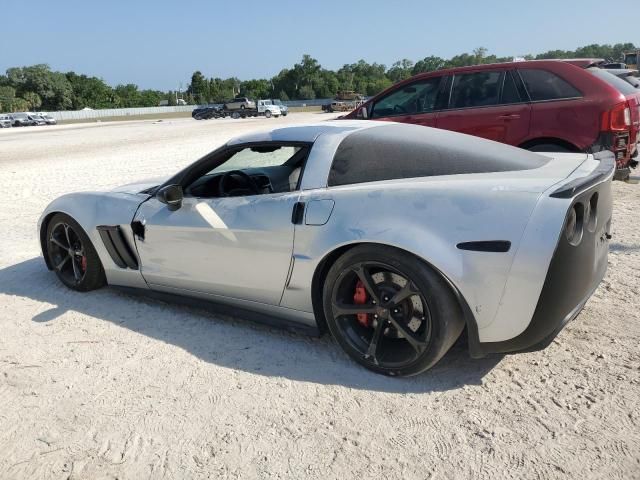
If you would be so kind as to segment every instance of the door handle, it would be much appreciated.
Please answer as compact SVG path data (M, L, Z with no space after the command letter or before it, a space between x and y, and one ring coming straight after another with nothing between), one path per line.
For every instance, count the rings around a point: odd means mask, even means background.
M293 205L292 216L291 220L294 225L302 224L304 216L305 204L306 203L298 201Z
M502 115L498 116L499 119L508 120L517 119L521 118L519 114L504 114L506 115Z

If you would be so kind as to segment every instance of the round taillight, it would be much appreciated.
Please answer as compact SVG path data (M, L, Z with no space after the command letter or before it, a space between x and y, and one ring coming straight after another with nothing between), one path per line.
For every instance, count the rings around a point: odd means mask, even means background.
M565 233L567 240L571 245L575 246L579 244L582 238L585 208L583 204L578 202L570 209L565 226Z

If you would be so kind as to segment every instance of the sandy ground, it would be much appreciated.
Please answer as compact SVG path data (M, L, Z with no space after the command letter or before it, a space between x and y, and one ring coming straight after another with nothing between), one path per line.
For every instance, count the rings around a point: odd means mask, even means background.
M432 371L411 379L393 379L372 374L350 361L330 338L315 339L283 332L246 321L127 296L106 288L86 295L66 290L46 268L39 254L35 228L39 214L48 202L67 191L108 188L138 179L170 174L238 133L266 125L289 124L329 118L321 114L295 114L285 119L194 122L189 119L58 126L0 131L0 237L0 479L285 478L536 478L606 479L640 478L640 326L639 322L640 230L636 224L640 195L638 186L615 183L615 215L608 276L580 316L543 352L471 361L460 343Z

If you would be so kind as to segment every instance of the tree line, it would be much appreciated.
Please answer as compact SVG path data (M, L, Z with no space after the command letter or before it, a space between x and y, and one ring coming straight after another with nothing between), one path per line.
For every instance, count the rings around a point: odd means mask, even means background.
M220 103L237 95L242 95L254 98L279 98L283 100L301 100L334 97L338 91L353 91L366 95L375 95L394 83L419 73L454 67L511 61L513 57L499 57L489 54L487 49L480 47L469 53L463 53L447 59L436 56L428 56L415 62L409 59L403 59L394 63L388 68L383 64L361 61L344 65L338 70L324 69L317 60L309 55L303 55L301 61L290 68L285 68L272 78L241 80L235 77L227 78L206 78L199 70L193 73L187 89L179 95L190 104ZM176 91L165 92L149 89L141 89L135 84L118 85L113 88L99 78L71 72L64 73L51 70L48 65L40 64L31 66L9 68L4 75L0 75L0 112L39 110L47 111L157 106L161 100L166 100L169 105L176 105ZM525 55L523 59L602 58L608 61L622 61L623 52L636 49L633 43L612 44L592 44L572 50L552 50L536 55Z

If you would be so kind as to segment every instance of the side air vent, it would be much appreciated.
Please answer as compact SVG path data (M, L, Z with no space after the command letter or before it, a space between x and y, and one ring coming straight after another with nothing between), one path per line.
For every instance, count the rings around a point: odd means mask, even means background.
M493 241L477 241L465 242L457 244L457 248L462 250L484 252L504 253L509 251L512 242L508 241L495 240Z
M98 226L97 229L106 248L110 256L116 265L121 268L130 268L136 270L138 269L138 262L121 230L120 226Z

